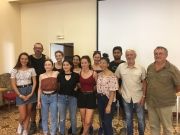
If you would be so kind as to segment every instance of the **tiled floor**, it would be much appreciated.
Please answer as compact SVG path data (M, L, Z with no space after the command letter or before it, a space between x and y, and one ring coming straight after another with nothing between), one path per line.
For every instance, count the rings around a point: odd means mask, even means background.
M17 107L13 106L12 106L10 111L9 112L7 107L0 108L0 135L16 135L16 130L18 123L18 112ZM113 125L115 132L115 134L113 135L120 135L120 130L122 127L122 121L120 117L115 116L113 120ZM94 135L97 135L97 130L99 126L99 124L97 112L94 117L93 125L94 129ZM174 124L173 122L174 130L174 134L176 135L180 135L180 124L176 125L176 122L174 117ZM149 124L147 117L146 119L146 126L145 135L150 135ZM78 130L80 130L81 123L80 120L80 116L78 112L77 117L77 122ZM134 135L138 135L136 119L134 121ZM69 120L67 120L66 124L67 129L69 126ZM39 132L34 135L41 135L41 132Z

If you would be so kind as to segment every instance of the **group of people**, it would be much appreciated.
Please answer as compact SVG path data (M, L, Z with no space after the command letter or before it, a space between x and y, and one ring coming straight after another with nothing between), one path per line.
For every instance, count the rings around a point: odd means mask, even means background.
M154 57L155 61L149 65L146 72L144 67L135 62L137 56L136 51L132 49L129 49L125 51L126 62L121 59L122 53L122 49L119 45L113 48L113 53L114 59L111 63L106 53L101 56L100 51L95 51L93 55L94 64L92 66L90 57L86 55L81 57L78 55L74 55L72 61L68 59L64 59L64 55L62 51L55 51L55 57L57 62L53 63L53 61L43 54L43 45L37 42L34 46L34 54L29 56L28 54L24 52L20 54L17 62L11 73L11 80L13 88L17 94L16 103L18 107L20 115L17 131L18 134L27 135L36 132L37 126L35 121L37 108L41 109L40 113L39 128L42 128L43 134L46 135L49 133L48 128L48 118L50 113L50 135L56 135L58 131L61 135L65 135L66 126L66 115L69 110L71 127L69 128L68 133L75 135L77 134L76 116L77 108L79 108L81 118L82 126L80 134L85 135L91 134L93 130L93 118L94 110L98 107L100 125L99 134L109 135L113 135L112 120L116 107L117 99L121 107L123 121L125 123L123 128L127 133L129 135L133 135L133 114L135 109L138 120L138 127L139 135L144 135L145 129L145 124L144 105L146 100L151 132L152 135L160 135L160 123L163 127L163 133L166 135L173 135L172 120L172 109L175 104L176 98L175 96L176 92L180 91L180 71L166 59L168 55L168 51L165 47L159 46L154 49Z

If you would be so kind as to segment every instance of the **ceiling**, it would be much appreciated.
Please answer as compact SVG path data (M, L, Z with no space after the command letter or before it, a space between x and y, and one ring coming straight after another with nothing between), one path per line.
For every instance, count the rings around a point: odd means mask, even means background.
M14 3L18 3L22 4L27 3L39 2L52 1L59 1L57 0L8 0L9 2Z

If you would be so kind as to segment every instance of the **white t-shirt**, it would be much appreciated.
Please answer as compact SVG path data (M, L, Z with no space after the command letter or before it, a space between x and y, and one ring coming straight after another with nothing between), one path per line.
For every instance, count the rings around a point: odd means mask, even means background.
M17 86L31 84L32 82L32 80L31 80L33 76L36 76L36 73L34 68L29 68L26 70L21 70L13 69L11 72L11 78L15 78L16 80L16 82Z

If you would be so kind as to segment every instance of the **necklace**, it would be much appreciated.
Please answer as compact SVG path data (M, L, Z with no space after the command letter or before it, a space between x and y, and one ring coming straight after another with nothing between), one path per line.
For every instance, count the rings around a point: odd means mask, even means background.
M50 72L49 75L47 72L45 73L48 78L51 77L52 77L52 73L54 72Z

